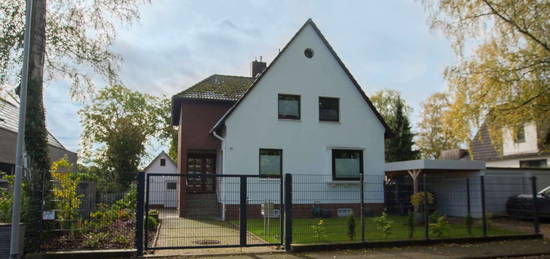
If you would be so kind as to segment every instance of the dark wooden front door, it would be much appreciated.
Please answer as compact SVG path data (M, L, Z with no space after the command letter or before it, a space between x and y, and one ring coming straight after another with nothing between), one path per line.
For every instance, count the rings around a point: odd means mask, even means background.
M216 158L215 154L189 154L187 161L187 188L189 193L215 193L216 181L214 175L216 171L215 166L216 162Z

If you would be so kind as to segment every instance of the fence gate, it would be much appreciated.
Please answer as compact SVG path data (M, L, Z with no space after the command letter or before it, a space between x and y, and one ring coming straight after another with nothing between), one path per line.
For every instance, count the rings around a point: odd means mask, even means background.
M158 174L150 173L142 176L145 187L143 195L138 195L143 199L142 204L144 211L144 221L143 242L145 250L201 248L266 246L281 245L283 228L281 221L282 217L282 179L268 179L260 178L256 175L179 174Z

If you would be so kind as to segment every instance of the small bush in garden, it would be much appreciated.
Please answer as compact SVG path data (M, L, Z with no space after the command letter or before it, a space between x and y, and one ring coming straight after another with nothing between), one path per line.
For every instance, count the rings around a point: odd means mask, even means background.
M441 237L447 230L448 222L445 216L441 216L437 219L436 223L430 223L429 225L430 231L430 235L434 237Z
M81 245L85 248L100 248L100 247L103 243L108 241L109 233L107 232L94 232L84 235L84 239Z
M350 240L354 240L356 233L355 229L356 227L355 221L353 213L352 214L348 216L347 224L347 228L348 228L347 234L350 239Z
M65 157L52 163L51 168L51 172L52 178L58 183L53 186L53 194L55 207L58 211L57 216L61 223L61 227L64 228L71 229L71 233L73 233L73 223L79 216L79 211L82 195L77 193L77 188L80 182L80 178L77 176L72 178L70 170L72 165ZM68 221L68 224L63 223Z
M467 230L468 234L471 235L472 233L473 220L472 216L468 213L465 218L465 223Z
M429 205L434 205L434 197L432 193L428 192L417 192L411 196L410 201L414 208L416 212L420 212L424 210L424 199L429 208Z
M416 226L415 221L415 215L414 210L410 209L409 209L407 217L408 235L410 240L414 238L415 226Z
M377 229L381 231L382 231L384 239L388 238L391 233L391 232L393 225L394 222L388 219L388 216L386 212L383 212L381 216L375 218L374 220L377 226Z
M154 215L159 215L159 211L155 209L151 209L153 210L149 210L149 215L156 216Z
M324 219L323 221L322 219L315 225L311 226L311 227L313 231L313 237L317 239L317 241L320 241L327 238Z
M157 227L158 223L156 219L154 217L150 216L148 216L147 219L147 225L148 231L155 231Z
M443 216L440 212L436 210L436 211L433 212L429 217L429 222L432 223L436 223L441 216Z

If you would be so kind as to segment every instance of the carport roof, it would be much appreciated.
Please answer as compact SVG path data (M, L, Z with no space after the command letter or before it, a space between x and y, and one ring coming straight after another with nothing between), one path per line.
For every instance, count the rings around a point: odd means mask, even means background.
M459 171L477 171L486 169L485 161L473 160L407 160L409 161L390 162L385 164L385 173L398 172L405 172L413 170L418 170L430 172Z

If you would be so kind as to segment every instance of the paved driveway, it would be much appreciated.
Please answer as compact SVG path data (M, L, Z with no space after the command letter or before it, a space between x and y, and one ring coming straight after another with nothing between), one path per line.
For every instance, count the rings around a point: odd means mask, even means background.
M159 215L160 221L159 227L152 247L170 247L193 246L237 245L239 244L240 238L238 226L233 225L227 222L213 219L202 219L182 218L178 216L176 210L161 210ZM261 244L266 242L262 239L249 232L247 235L247 244ZM174 254L174 251L157 250L154 254ZM188 249L196 251L195 249Z

